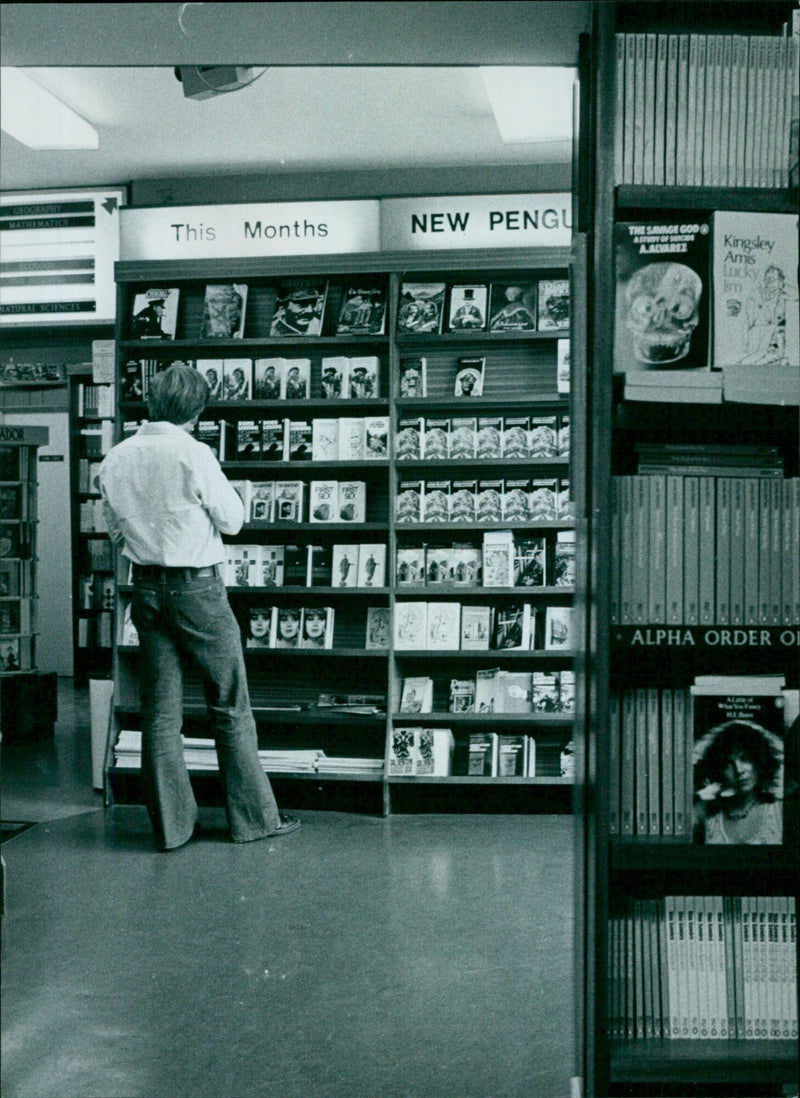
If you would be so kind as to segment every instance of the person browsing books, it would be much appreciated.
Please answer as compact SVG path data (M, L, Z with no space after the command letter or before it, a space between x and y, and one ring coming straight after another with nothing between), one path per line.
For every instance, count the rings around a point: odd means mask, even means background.
M782 815L777 786L782 764L782 746L776 737L754 721L739 719L727 721L715 727L696 744L694 759L695 798L694 840L707 844L780 844L782 840Z
M191 840L199 815L185 762L181 737L183 697L183 659L194 665L201 676L216 747L230 836L238 843L289 833L299 827L299 820L279 813L272 789L259 761L256 731L250 703L240 630L229 604L220 568L226 554L220 534L235 534L242 528L244 513L241 499L224 475L209 447L193 438L191 433L208 400L208 386L200 372L184 364L175 364L153 377L148 398L149 420L134 435L113 447L100 465L98 479L110 536L133 566L132 619L140 639L139 667L142 719L142 767L146 805L159 850L172 850Z

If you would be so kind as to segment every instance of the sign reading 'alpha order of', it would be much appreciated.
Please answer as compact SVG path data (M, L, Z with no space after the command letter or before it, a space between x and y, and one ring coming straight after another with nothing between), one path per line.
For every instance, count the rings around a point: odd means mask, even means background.
M123 261L297 256L462 249L569 247L571 234L571 195L561 193L450 197L322 202L310 202L152 208L127 208L122 211L120 256Z

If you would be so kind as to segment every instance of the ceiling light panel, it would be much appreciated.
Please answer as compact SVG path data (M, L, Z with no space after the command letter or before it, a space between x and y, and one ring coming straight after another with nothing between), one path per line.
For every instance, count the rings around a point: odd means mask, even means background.
M3 66L0 70L0 129L29 148L36 150L95 150L99 148L99 133L94 127L63 102L20 69Z
M514 66L510 67L481 67L481 73L490 104L503 142L508 144L568 141L572 140L572 122L573 86L576 76L575 68Z

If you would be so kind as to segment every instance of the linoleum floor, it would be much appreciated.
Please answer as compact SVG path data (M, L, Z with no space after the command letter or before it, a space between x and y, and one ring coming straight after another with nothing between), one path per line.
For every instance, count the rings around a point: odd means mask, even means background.
M302 812L303 827L293 835L242 846L226 842L218 812L205 812L203 834L178 852L155 854L144 809L126 806L103 810L90 786L87 745L75 742L87 730L80 691L61 710L55 740L44 747L4 749L4 819L21 807L35 807L35 776L39 772L40 824L2 846L7 868L6 913L3 921L2 1094L12 1098L567 1098L575 1065L573 951L573 824L568 816L396 816L389 819L333 812ZM60 792L48 784L63 779Z

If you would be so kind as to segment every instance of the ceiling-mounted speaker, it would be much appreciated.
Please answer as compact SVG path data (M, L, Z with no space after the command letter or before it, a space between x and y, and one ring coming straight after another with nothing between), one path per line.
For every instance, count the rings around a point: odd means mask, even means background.
M184 96L192 99L201 100L237 90L253 81L253 67L226 65L217 66L181 66L175 69L175 76L182 84Z

